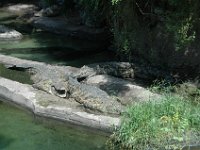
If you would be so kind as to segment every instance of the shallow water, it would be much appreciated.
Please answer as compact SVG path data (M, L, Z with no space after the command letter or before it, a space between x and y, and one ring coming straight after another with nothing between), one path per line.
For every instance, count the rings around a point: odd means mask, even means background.
M4 65L0 64L0 77L2 77L12 80L17 81L21 83L27 84L31 84L33 83L30 76L28 72L13 70L7 69Z
M86 64L115 60L115 56L111 51L106 50L106 46L99 42L89 41L80 39L76 39L59 35L49 33L38 30L31 29L31 27L27 27L27 25L22 22L16 20L14 15L7 12L1 9L0 10L0 24L4 24L8 27L16 28L20 32L23 34L23 39L14 41L10 40L3 40L5 41L0 40L0 54L3 54L24 59L32 60L37 61L49 63L49 64L68 65L80 67ZM27 33L24 28L29 28Z
M108 51L103 51L99 49L95 43L81 40L77 40L56 35L55 35L48 33L40 32L38 33L34 33L29 35L25 35L23 39L19 41L0 41L0 53L3 54L7 55L24 59L32 60L37 61L49 63L49 64L68 65L80 67L86 64L115 60L114 54Z
M4 103L0 102L0 149L3 150L103 150L107 138L104 136L98 133L86 131L86 129L76 127L76 129L71 126L66 126L66 124L46 119L38 119L34 117L31 113L26 113L19 109Z

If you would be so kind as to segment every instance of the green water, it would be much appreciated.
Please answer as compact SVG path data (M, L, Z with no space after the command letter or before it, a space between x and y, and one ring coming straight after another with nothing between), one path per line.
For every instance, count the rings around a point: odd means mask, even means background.
M71 126L67 126L62 123L46 119L41 119L36 118L31 114L27 113L12 106L0 102L0 150L104 150L104 145L107 139L106 137L98 133L86 131L85 129L77 128L76 129Z
M13 70L7 69L4 65L0 64L0 77L2 77L12 80L17 81L21 83L27 84L31 84L33 83L31 79L30 80L30 76L28 72Z
M0 40L0 54L3 54L24 59L32 60L37 61L49 63L49 64L68 65L79 67L88 64L94 63L115 60L114 54L105 49L105 45L103 43L78 39L71 38L45 32L38 30L32 29L23 22L15 19L15 15L7 12L4 10L0 9L0 24L3 24L9 27L14 28L23 34L23 40L14 41L4 40L5 41ZM27 27L29 31L24 31Z
M23 39L19 41L0 41L0 53L3 54L7 55L24 59L32 60L36 61L45 62L50 64L67 65L75 66L79 67L83 65L93 63L114 60L114 56L111 52L107 51L100 51L99 47L95 43L81 40L76 40L71 38L67 38L49 33L40 32L27 35L29 34L24 35Z

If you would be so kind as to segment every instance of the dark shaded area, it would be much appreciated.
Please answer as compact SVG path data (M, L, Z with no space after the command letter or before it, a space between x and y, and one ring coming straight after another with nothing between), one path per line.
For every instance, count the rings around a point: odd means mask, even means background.
M39 0L35 0L31 1L27 0L1 0L0 3L0 7L1 7L10 3L15 4L20 3L24 3L29 4L27 3L34 4L38 4Z
M10 145L13 141L14 140L3 135L0 135L0 149L4 149ZM2 129L1 128L1 130L2 130Z
M36 61L45 62L51 64L70 65L78 67L80 67L86 64L97 63L97 62L106 61L111 61L115 60L115 56L112 52L108 51L97 51L99 50L93 51L87 50L77 51L73 49L67 48L61 48L57 47L53 48L54 47L50 47L46 48L31 48L7 50L8 49L0 51L1 54L9 55L17 57L24 59L27 59Z

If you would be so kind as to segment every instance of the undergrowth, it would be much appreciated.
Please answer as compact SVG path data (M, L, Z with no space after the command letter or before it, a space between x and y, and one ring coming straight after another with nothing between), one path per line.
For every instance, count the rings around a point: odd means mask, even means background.
M195 104L181 96L172 94L168 92L163 95L162 100L158 101L150 101L146 103L141 104L137 104L127 109L123 116L121 127L114 132L107 143L108 149L117 150L129 149L140 150L158 150L163 149L167 150L178 149L182 149L185 145L194 144L199 140L200 134L200 104L195 102Z

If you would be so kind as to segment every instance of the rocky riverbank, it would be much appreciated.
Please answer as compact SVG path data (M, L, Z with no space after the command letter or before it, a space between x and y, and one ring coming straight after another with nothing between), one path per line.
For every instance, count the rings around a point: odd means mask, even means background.
M73 123L106 131L110 131L120 125L120 116L123 111L124 113L125 108L131 104L147 101L151 99L158 99L160 96L151 92L144 88L130 81L111 76L115 73L112 71L117 71L118 76L125 77L129 77L134 76L133 68L128 70L127 65L129 63L119 63L113 62L106 65L112 67L105 71L100 73L96 72L95 74L85 70L86 66L82 68L78 68L67 66L54 66L43 63L19 59L8 56L0 55L0 63L5 65L7 68L17 70L29 72L34 83L32 86L1 78L0 87L0 95L6 99L30 109L36 114L68 121Z
M53 118L105 131L111 131L120 125L120 116L125 111L126 107L134 104L151 100L159 99L160 95L151 92L140 85L136 84L134 79L139 77L140 79L151 80L159 75L164 78L167 76L156 70L149 69L138 65L125 62L107 62L89 65L79 68L68 66L56 66L34 61L25 60L3 55L0 55L0 64L11 70L25 71L29 73L33 84L31 85L23 84L16 81L13 81L0 77L0 96L9 101L27 108L37 115ZM109 38L105 29L100 29L90 28L61 17L38 15L38 9L35 5L18 4L4 7L4 12L9 12L9 14L15 14L16 20L22 20L24 24L27 28L27 24L35 28L55 33L82 39L86 39L90 41L97 41L101 44Z

